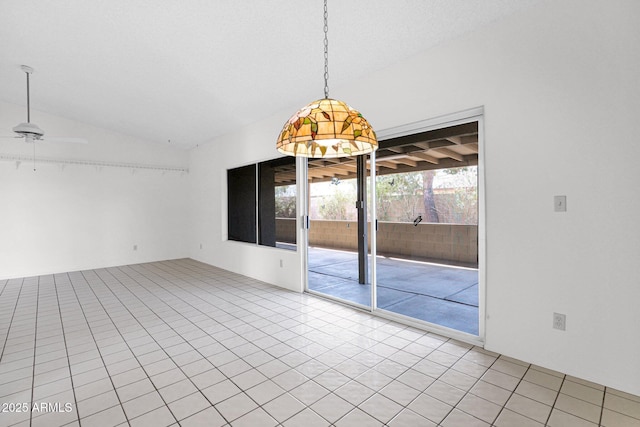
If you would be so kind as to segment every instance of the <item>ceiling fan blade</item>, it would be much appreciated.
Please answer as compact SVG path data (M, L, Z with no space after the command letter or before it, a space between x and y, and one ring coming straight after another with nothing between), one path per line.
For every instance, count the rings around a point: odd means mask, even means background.
M24 138L21 136L6 136L2 135L1 137L0 135L0 138L7 139Z
M84 138L70 137L48 137L46 136L41 139L41 141L51 143L67 143L84 144L88 144L88 140Z

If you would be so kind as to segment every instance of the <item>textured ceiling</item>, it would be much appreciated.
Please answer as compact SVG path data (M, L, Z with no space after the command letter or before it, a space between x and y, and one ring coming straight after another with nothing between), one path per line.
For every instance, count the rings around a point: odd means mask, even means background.
M322 0L316 0L172 0L0 0L0 100L25 106L25 80L19 64L34 66L31 88L31 108L160 143L171 143L187 148L294 106L298 107L323 96L323 67ZM479 28L538 2L533 0L333 0L329 5L330 86L334 88L443 42ZM37 123L37 111L31 119Z

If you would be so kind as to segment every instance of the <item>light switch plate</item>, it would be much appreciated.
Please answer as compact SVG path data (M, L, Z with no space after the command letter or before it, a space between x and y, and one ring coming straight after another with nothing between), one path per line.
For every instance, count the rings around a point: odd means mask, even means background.
M554 196L554 211L557 212L566 212L566 196L562 195L557 195L559 196Z

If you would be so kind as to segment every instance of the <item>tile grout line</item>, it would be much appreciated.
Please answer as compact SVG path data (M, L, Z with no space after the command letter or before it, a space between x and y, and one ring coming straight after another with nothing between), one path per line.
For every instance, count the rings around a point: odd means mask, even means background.
M485 399L472 393L471 393L471 389L477 384L479 383L486 372L488 372L497 362L500 358L501 357L497 357L491 364L483 374L481 377L477 378L476 379L476 380L473 384L468 390L464 391L464 394L456 404L456 405L452 407L452 408L443 418L440 422L440 423L444 422L449 415L456 409L466 414L483 422L487 422L479 418L472 414L470 414L462 410L457 408L458 404L469 394L472 394L472 395L482 399L485 400L487 399ZM450 367L448 367L446 371L437 378L439 379L448 372L451 369L455 370L453 371L460 372L454 369L453 369L453 365L455 365L455 363ZM488 423L489 425L493 424L499 415L499 413L503 410L501 409L494 419L492 423ZM458 359L458 361L461 360L464 355ZM454 386L448 383L446 383L453 387L458 388ZM465 352L465 355L471 350L470 348L469 351ZM502 407L504 408L504 404ZM451 340L450 338L449 342ZM444 381L445 383L447 382L445 381Z
M603 392L601 407L599 420L598 425L601 426L602 426L602 422L604 413L604 406L607 393L607 388L605 385Z
M369 388L369 387L357 381L356 377L352 378L348 376L347 377L350 381L354 381L363 386L367 388ZM300 373L303 375L308 378L309 381L312 381L317 384L314 380L315 377L311 378L312 377L307 377L304 373ZM324 363L318 360L314 357L310 356L310 360L315 360L319 363L325 365ZM274 337L272 336L274 335L268 335L279 341L282 343L286 344L286 342ZM327 389L330 392L327 394L334 394L335 396L335 390L331 390ZM412 368L410 366L402 365L406 367L405 372ZM287 420L293 417L302 411L300 411L290 416ZM383 356L379 356L382 357L384 361L385 360L391 360L388 358ZM341 419L345 416L352 411L349 411L348 413L339 418L336 422L340 419ZM352 358L356 356L354 356L350 357L348 357L347 360L355 360ZM299 372L295 367L290 368ZM302 404L309 408L310 408L310 405ZM290 391L285 391L286 394L290 394ZM358 408L358 406L356 405L351 405L355 407L353 408ZM377 394L378 392L374 390L371 391L374 391L374 394ZM343 398L337 395L336 396L341 399L344 400ZM330 367L329 367L328 371L334 369ZM258 405L261 409L264 405ZM447 339L447 341L443 341L441 345L448 341ZM321 416L323 415L317 414L320 416L325 419L327 419ZM322 387L326 389L327 388L319 384ZM375 340L379 343L381 343L381 341L380 341ZM289 330L291 329L285 328L285 330ZM229 350L233 352L232 348ZM365 351L369 351L370 350L366 350L362 349ZM155 273L151 272L151 273L155 275ZM262 350L265 351L269 349L267 349ZM200 310L196 308L199 312ZM317 330L319 329L315 328L313 328ZM404 410L404 407L402 404L403 408ZM319 376L318 374L316 377ZM267 401L265 404L268 403ZM285 422L286 420L282 421ZM163 271L167 272L164 270L163 270ZM322 371L325 372L327 372L326 371ZM275 400L275 399L276 398L272 399ZM329 422L328 419L327 422ZM372 369L374 368L369 368ZM306 380L305 383L307 382Z
M561 393L568 397L585 403L589 405L596 406L600 406L599 420L596 425L601 426L604 408L604 403L607 392L607 387L604 387L602 401L600 405L595 404L587 400L582 399L582 398L561 392L562 387L566 381L568 382L572 382L571 380L566 378L568 376L565 374L559 391L556 400L553 405L552 408L576 418L578 418L592 424L596 424L596 423L580 415L574 414L556 407L556 402ZM593 388L589 386L585 386L585 387Z
M553 410L556 409L556 404L560 396L562 388L564 384L567 375L563 375L561 383L557 394L551 407L551 410L548 415L544 425L547 426L553 413Z
M15 298L14 308L12 314L8 327L6 336L2 346L2 350L0 352L0 363L4 356L4 352L6 348L6 344L8 341L11 329L14 319L20 297L23 289L24 279L22 279L18 293Z
M156 314L154 310L152 309L145 303L123 283L116 277L112 273L108 273L118 281L118 283L126 289L136 298L159 319L179 336L183 339L181 335L169 324ZM174 418L179 424L179 422L171 410L168 404L165 399L160 392L156 385L148 374L143 364L139 360L137 355L132 351L133 356L139 364L151 382L155 390L163 401L168 410L169 410ZM120 299L109 285L98 274L98 276L104 285L114 296L133 318L142 328L146 332L146 328L131 311ZM179 369L191 383L206 400L214 407L208 397L204 395L200 389L193 381L184 371L180 366L176 364L177 369ZM159 344L156 338L151 334L147 332L151 338L160 348L173 363L173 358L166 350L163 346ZM126 339L122 334L116 324L118 332L129 349L132 350ZM188 344L196 351L205 359L204 355L192 346ZM223 415L223 419L228 422L224 417ZM135 283L141 286L138 282ZM119 267L115 267L119 269ZM185 340L185 342L189 342ZM226 377L226 375L222 374ZM140 416L145 414L141 414Z
M257 407L239 417L240 418L256 410L257 409L261 409L267 413L271 418L271 414L263 408L263 407L286 394L290 395L299 402L299 400L289 392L292 390L287 391L283 389L284 393L281 394L270 399L262 404L260 404L253 399L250 395L248 395L244 389L239 387L241 391L247 395L257 406ZM179 271L175 267L169 266L164 266L164 262L161 263L166 269L160 269L158 266L157 268L166 274L170 274L171 277L178 278L175 273L175 271ZM215 321L216 320L211 318L199 308L194 306L189 302L184 301L184 299L179 296L175 295L174 296L181 300L186 304ZM285 422L292 418L309 407L310 406L300 402L304 407L303 409L291 415L286 419L277 423L280 425ZM248 355L254 354L259 352L263 352L267 354L275 360L279 360L279 359L271 355L267 350L273 346L265 348L257 347L259 349L257 351ZM269 382L273 382L276 386L281 387L272 380L274 379L265 376L266 380L252 386L248 388L250 389L256 387L264 383ZM251 368L244 372L248 372L250 370L255 370L264 375L258 368L272 361L268 361L256 366L249 364ZM229 315L240 321L242 321L256 330L262 332L259 328L257 328L246 322L242 319L230 313L226 313ZM194 292L190 289L186 289L176 284L169 279L168 282L179 288L189 292L192 296ZM240 360L244 360L244 357L236 354L232 348L228 348L223 344L218 341L221 345L238 357ZM286 342L280 339L275 337L271 334L266 334L265 332L265 336L271 337L277 341L281 344L286 344ZM145 266L140 266L147 271L152 275L161 277L155 272L148 269L145 264ZM199 275L195 274L194 270L188 268L191 277L198 279ZM258 317L266 321L270 321L268 319L260 315L255 315ZM288 366L289 370L294 370L295 368L283 362L284 364ZM230 399L236 395L234 395L220 402L221 403ZM199 297L197 298L205 302L209 304L211 303ZM229 381L235 384L232 378L227 377ZM302 384L313 381L310 377L309 379ZM184 273L186 269L183 268L182 271ZM197 324L193 324L197 327L200 328ZM143 274L136 270L135 270L139 274ZM203 290L200 288L196 287L196 289ZM283 328L284 331L289 329ZM330 393L330 389L326 391ZM163 286L159 284L157 285L163 287ZM227 328L225 329L232 330ZM237 306L236 304L233 305ZM321 385L318 386L322 387Z
M120 398L115 390L116 388L112 378L107 369L103 354L97 341L92 326L87 317L85 309L76 289L76 287L70 275L66 273L69 280L69 284L74 294L84 318L89 332L90 333L101 361L107 372L107 375L118 400L123 413L125 414L125 420L128 424L128 419L121 402ZM82 425L82 418L86 418L107 410L111 408L105 408L92 414L87 415L87 417L81 417L79 409L78 412L79 424ZM106 312L105 308L94 293L96 300L100 302L102 309ZM89 286L86 287L90 289Z
M169 305L167 306L185 319L189 321L192 325L199 329L208 336L212 336L209 334L203 329L200 326L189 320L173 307ZM179 299L192 308L205 315L206 315L206 313L191 304L191 303L184 301L184 299L179 296L176 295L169 291L166 291L170 293L172 297ZM221 373L227 380L232 382L236 387L241 390L242 393L246 394L246 391L235 383L232 378L227 376L224 372L220 371L218 366L213 365L213 362L212 365L216 369L221 372ZM243 360L245 359L241 356L233 352L233 349L227 347L219 341L212 337L211 338L213 339L228 351L232 352L237 358L238 356L238 360ZM122 273L126 275L131 279L135 281L137 285L141 287L146 290L145 291L149 292L149 290L143 285L138 282L132 277L130 275L123 271ZM147 279L156 285L166 290L162 285L145 276ZM258 404L258 408L261 408L265 405L261 405L248 395L247 395L257 406ZM208 358L203 355L199 350L192 346L193 350L194 350L198 352L204 359L208 360ZM240 393L238 393L225 399L217 403L216 405L221 403L232 398L238 394ZM171 326L169 325L170 328L176 332L182 339L182 335L178 332ZM227 313L230 315L235 318L239 320L242 320L233 315L229 313ZM268 378L268 379L256 385L258 385L271 379ZM229 422L223 414L221 414L226 421ZM201 392L200 388L194 384L198 390L199 391ZM209 403L211 403L207 397L203 395L205 397ZM169 280L169 282L177 286L177 285ZM256 369L256 368L249 364L252 368L252 369ZM156 274L152 272L149 272L155 276ZM225 329L227 329L231 331L231 329L225 327ZM210 319L215 321L215 319L210 318ZM138 272L134 269L139 275L140 273ZM187 339L184 341L188 343ZM137 295L136 298L140 299ZM213 408L214 407L216 406L212 404ZM144 305L148 307L147 305L143 303ZM149 310L153 311L153 308ZM227 364L224 364L220 366L223 366ZM271 400L274 400L278 397L275 398ZM246 415L247 414L243 414L242 416ZM119 267L117 269L121 270ZM126 287L127 286L123 284L123 286L125 286ZM182 288L178 286L181 290ZM171 359L172 357L168 355ZM131 293L135 295L133 292ZM283 341L277 340L281 342ZM232 363L234 362L230 362L228 363ZM265 404L267 403L269 402L265 402Z
M215 295L206 288L204 288L190 284L189 288L190 287L195 287L200 290L205 291L208 295L219 298L220 297ZM180 289L180 290L188 292L193 296L193 291L185 288L169 280L169 282ZM222 311L238 320L243 320L233 314L218 307L218 310ZM154 276L158 276L158 274L151 270L143 266L142 268L148 271ZM192 304L188 302L184 302L204 314L208 315ZM199 296L196 297L204 302L203 303L211 304L211 302ZM171 274L172 277L178 277L172 273L166 270L162 270L163 272ZM184 301L184 298L177 296L180 300ZM236 304L231 303L235 307L241 307ZM197 276L189 275L192 277L197 280ZM207 285L207 283L203 281L203 285ZM262 316L258 316L267 320L269 320ZM134 269L138 274L142 274L138 272L138 271ZM215 319L210 317L213 320L217 322ZM173 292L169 291L168 292L173 294ZM227 329L231 329L224 327Z
M323 374L319 374L313 377L310 377L306 374L297 370L298 364L295 368L285 363L290 369L296 371L307 379L303 384L310 382L316 384L326 390L327 390L327 394L321 398L317 400L314 404L330 395L334 395L339 399L343 400L345 399L335 393L336 390L332 390L327 388L321 384L314 379ZM289 420L294 417L298 414L306 409L308 409L324 420L332 425L336 422L348 415L352 410L351 410L342 416L337 420L333 424L322 415L314 411L311 407L313 405L308 405L302 402L300 403L306 407L301 410L291 415L287 419L282 421L283 423ZM371 390L375 394L379 393L377 391L370 389L370 387L359 382L355 377L351 377L342 373L341 374L350 379L347 383L351 382L355 382L364 387ZM300 352L310 359L302 364L304 364L309 362L313 360L321 364L326 366L326 364L321 361L316 358L318 357L311 356L303 352ZM276 338L272 333L267 335L278 341L282 344L288 345L287 342L279 338ZM346 360L352 360L359 364L354 358L356 355L352 356L348 356L342 355L346 357ZM291 390L285 390L285 394L291 395L295 399L298 401L300 400L291 394ZM278 398L279 397L275 397L275 398L261 405L258 405L259 408L261 408L270 402ZM328 369L323 371L323 373L327 372L330 370L336 370L333 368L328 366L327 365ZM276 345L264 349L260 348L260 351L268 352L269 348L273 347ZM358 408L358 405L354 405L350 402L348 402L354 409ZM283 327L283 330L291 331L291 327ZM315 327L310 327L318 332L322 332L321 330ZM312 340L310 345L316 343L314 344L323 345ZM370 351L367 349L361 348L362 351L359 354L365 351ZM401 365L406 368L405 371L411 368L405 365ZM388 360L389 359L383 356L379 356L384 360ZM262 316L258 316L266 320L269 320ZM232 315L234 317L239 320L243 320L237 317ZM294 351L301 351L298 349L294 349ZM293 319L291 316L287 319ZM376 340L377 344L381 342ZM373 369L372 367L367 370ZM299 336L300 334L295 333ZM368 399L368 398L364 400L366 401ZM296 388L298 387L294 387L294 389ZM165 271L167 270L162 270ZM272 311L274 310L269 310ZM234 350L229 350L232 351ZM271 380L273 379L268 379Z
M263 408L263 406L272 401L278 398L279 396L261 405L252 398L250 397L252 396L247 396L258 405L258 408ZM268 336L270 336L278 341L283 344L286 344L286 342L274 337L273 336L272 334L268 334ZM199 311L204 314L201 310L191 304L187 302L186 304L187 304L198 311ZM287 420L293 417L299 413L300 412L304 410L303 408L302 410L291 415ZM307 377L307 375L300 373L302 375L308 378L309 381L313 381L313 378ZM229 314L233 317L239 320L243 320L235 316L231 314ZM290 394L290 389L289 391L285 390L285 394ZM304 406L308 408L310 408L310 405L307 405L303 403ZM333 391L329 390L329 394L334 394ZM232 352L233 354L233 349L228 349L227 347L227 350ZM268 348L266 349L260 349L263 351L267 352ZM310 360L317 360L313 357L310 357ZM240 388L241 391L246 394L245 390L244 390ZM289 367L292 369L297 371L298 372L294 367ZM156 275L154 272L150 271L151 274ZM252 369L256 369L253 365L249 365L252 366ZM225 401L233 397L233 396L230 397L226 399L225 400ZM233 382L234 381L230 378L228 378L229 380ZM237 355L240 359L244 359L243 358ZM176 297L182 300L184 300L182 298L178 297ZM273 380L269 378L266 380L270 380L272 381ZM324 419L319 413L318 415ZM290 329L284 328L285 330L289 330ZM170 273L171 275L175 277L174 275ZM286 422L286 420L285 420L281 422ZM163 286L158 284L158 286ZM341 400L342 398L338 396ZM321 362L317 361L320 363L323 363ZM353 380L355 381L355 377ZM254 407L254 409L252 411L256 409ZM245 415L247 414L243 414L243 416ZM168 282L172 283L171 281ZM163 271L167 272L164 270L163 270ZM328 419L327 422L329 422ZM258 316L261 317L263 316ZM307 382L306 380L305 383Z
M58 285L54 274L53 281L56 297L58 304L58 313L59 315L65 349L66 356L69 372L69 376L71 383L72 390L74 398L75 408L78 423L81 425L80 420L80 416L78 406L78 402L71 369L71 363L68 350L66 334L64 327L64 322L62 314L62 309L60 305L60 299L58 291Z
M2 299L4 292L8 285L9 281L10 280L6 279L4 280L0 280L1 283L2 281L2 288L0 291L0 310L1 312L2 303ZM1 341L3 341L2 347L0 347L0 361L2 360L2 356L10 328L11 321L10 320L6 330L5 339ZM11 316L13 319L13 315L14 311L12 311L12 316Z
M493 422L492 425L495 424L495 423L505 409L509 409L505 407L509 401L513 396L515 393L517 395L516 390L520 384L524 381L524 378L526 375L531 369L532 364L529 364L526 370L514 388L510 393L509 396L503 405L501 405L501 408ZM524 416L527 418L531 419L531 418ZM519 414L523 416L525 415L521 414ZM495 360L497 361L499 358ZM527 396L522 396L525 397ZM532 420L535 421L537 420Z
M40 288L40 278L38 275L37 285L36 304L35 311L36 315L35 315L34 338L33 361L32 385L31 390L31 399L29 411L29 425L32 426L33 416L33 412L32 408L34 403L33 401L34 397L35 378L37 347L38 323L39 298ZM24 281L23 284L24 287Z
M131 353L136 361L147 377L160 397L165 406L170 412L175 421L178 422L178 421L164 398L159 392L156 386L151 379L151 377L130 346L127 342L116 322L113 319L111 314L104 306L101 299L97 294L92 284L87 280L84 270L79 274L81 274L88 287L92 292L103 308L111 323ZM121 307L125 308L133 317L137 321L136 317L132 315L130 311L115 294L105 281L96 274L97 277L101 280L102 284L118 301ZM131 420L124 409L124 406L116 387L113 383L114 390L126 419L129 424ZM155 408L137 415L134 419L154 411L159 408ZM106 364L103 359L104 366L110 378L112 377ZM166 352L163 347L159 345L162 350ZM154 337L154 342L158 343ZM142 396L137 396L133 400ZM147 330L141 325L145 331ZM96 344L99 349L99 344ZM146 393L143 396L150 393Z

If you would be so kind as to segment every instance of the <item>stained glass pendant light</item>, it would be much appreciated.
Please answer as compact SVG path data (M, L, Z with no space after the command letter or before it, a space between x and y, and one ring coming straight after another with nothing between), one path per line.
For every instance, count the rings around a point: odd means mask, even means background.
M329 98L328 81L328 23L327 0L324 1L324 98L312 102L298 111L285 123L277 141L276 147L279 152L288 155L315 158L334 158L360 155L369 153L376 150L378 146L375 132L361 113L339 100Z

